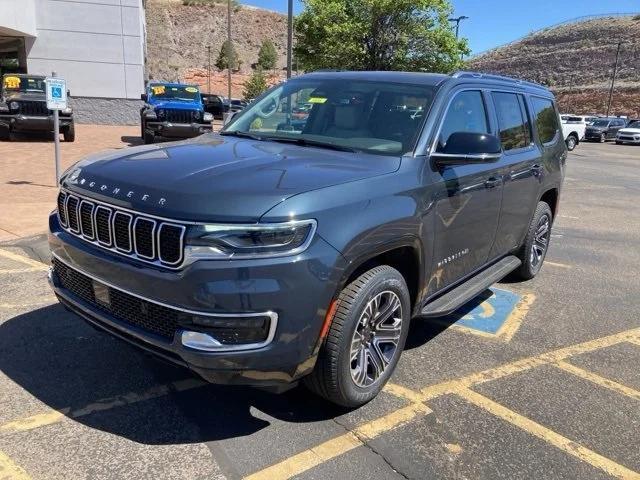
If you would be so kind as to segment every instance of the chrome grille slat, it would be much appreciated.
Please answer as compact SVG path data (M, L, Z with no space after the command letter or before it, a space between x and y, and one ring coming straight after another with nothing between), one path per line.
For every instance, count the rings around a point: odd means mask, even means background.
M86 198L61 190L58 199L59 210L58 215L59 223L64 230L83 240L109 251L144 262L171 269L178 269L184 260L184 238L186 234L186 225L138 213Z

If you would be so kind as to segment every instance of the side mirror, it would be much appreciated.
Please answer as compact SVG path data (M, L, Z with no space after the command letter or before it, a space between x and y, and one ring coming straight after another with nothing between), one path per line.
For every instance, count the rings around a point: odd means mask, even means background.
M147 102L148 100L148 95L146 94L141 94L141 96L140 97L142 101Z
M476 163L487 163L496 161L501 157L502 153L501 143L498 137L490 134L469 132L455 132L449 136L444 148L431 154L438 165L450 165Z

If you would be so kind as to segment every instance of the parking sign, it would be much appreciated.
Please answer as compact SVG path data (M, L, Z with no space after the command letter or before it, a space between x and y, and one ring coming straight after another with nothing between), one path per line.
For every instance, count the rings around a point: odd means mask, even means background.
M50 110L62 110L67 108L67 93L66 82L64 79L49 77L45 80L46 86L46 94L47 108Z

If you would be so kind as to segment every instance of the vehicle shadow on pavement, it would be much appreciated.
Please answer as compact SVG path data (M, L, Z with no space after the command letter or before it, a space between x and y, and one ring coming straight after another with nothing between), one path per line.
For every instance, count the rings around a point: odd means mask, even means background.
M333 406L299 387L281 395L250 388L209 385L178 391L170 387L168 393L139 401L129 400L159 386L194 377L189 371L151 358L128 344L95 330L59 305L52 305L19 315L0 324L0 371L16 384L16 395L25 395L21 388L51 408L56 410L69 409L68 416L81 424L144 444L178 444L208 442L249 435L270 426L272 419L295 423L313 422L330 419L345 414L348 410ZM122 403L93 413L76 415L89 405L108 405L114 398ZM17 419L40 412L17 412L8 419ZM21 405L17 398L12 404Z
M135 146L139 146L143 144L143 139L139 136L130 136L124 135L122 136L121 137L121 141L126 144L128 145L125 145L131 147Z

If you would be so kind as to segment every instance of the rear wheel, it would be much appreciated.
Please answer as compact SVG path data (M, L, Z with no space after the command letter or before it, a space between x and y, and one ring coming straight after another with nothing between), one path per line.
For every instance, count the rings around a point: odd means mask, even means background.
M388 266L378 266L364 273L344 288L338 298L334 317L314 370L305 380L307 387L315 393L334 403L348 407L357 407L373 399L380 391L393 373L405 344L410 318L410 297L405 280L398 271Z
M546 256L550 240L552 221L552 213L549 205L544 202L539 202L530 225L523 245L518 255L522 262L521 267L514 273L521 279L526 280L534 278L540 270Z
M575 135L570 135L566 140L567 151L573 151L577 144L577 139Z
M74 142L75 140L75 127L73 123L66 127L66 128L63 132L64 141L67 142Z

